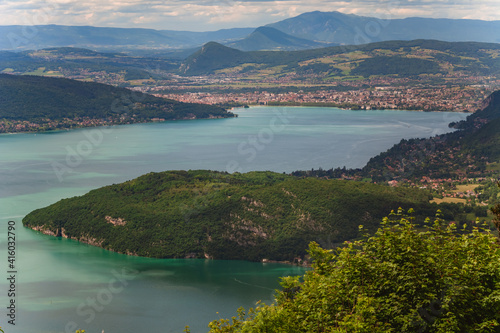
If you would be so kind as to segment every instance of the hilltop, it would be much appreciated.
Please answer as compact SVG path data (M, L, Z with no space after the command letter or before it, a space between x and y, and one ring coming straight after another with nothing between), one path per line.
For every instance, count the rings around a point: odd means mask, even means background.
M319 48L327 46L327 43L323 43L292 36L272 27L259 27L249 35L243 39L233 42L225 44L226 46L240 50L245 51L272 50L284 50L288 51L295 50Z
M153 121L160 120L233 117L234 115L221 108L208 105L184 103L165 99L142 93L98 83L77 81L68 79L36 76L20 76L4 74L0 74L0 132L35 131L65 128Z

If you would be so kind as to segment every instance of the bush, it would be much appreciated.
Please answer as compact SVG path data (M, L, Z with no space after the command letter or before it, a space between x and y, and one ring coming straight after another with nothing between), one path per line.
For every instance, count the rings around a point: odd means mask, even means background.
M401 210L385 219L381 227L374 236L353 242L347 242L345 247L336 251L321 249L317 243L310 243L309 252L313 261L312 269L302 277L287 277L282 280L283 290L277 293L275 304L269 306L260 305L245 315L242 309L238 318L233 317L232 322L223 319L210 323L211 332L409 332L498 332L500 315L500 252L494 236L487 231L486 225L474 227L472 232L461 230L453 223L448 225L438 214L433 224L428 218L425 230L418 230L411 217L404 216Z

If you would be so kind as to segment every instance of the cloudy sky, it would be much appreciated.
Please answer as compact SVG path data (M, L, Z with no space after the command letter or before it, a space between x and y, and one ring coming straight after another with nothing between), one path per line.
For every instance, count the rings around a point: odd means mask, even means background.
M131 0L0 0L0 25L21 24L25 25L40 24L87 25L106 27L134 27L175 30L204 31L238 27L255 27L281 20L314 10L327 11L337 11L366 16L374 16L386 18L401 18L414 16L440 18L460 18L490 20L500 20L500 0L349 0L341 1L319 0L171 0L164 1L158 0L149 1Z

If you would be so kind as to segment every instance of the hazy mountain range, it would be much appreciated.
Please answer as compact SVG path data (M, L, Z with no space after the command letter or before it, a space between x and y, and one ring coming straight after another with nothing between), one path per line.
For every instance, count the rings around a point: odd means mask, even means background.
M21 50L68 46L86 48L104 51L157 51L196 48L210 41L215 41L244 51L263 50L295 50L317 48L326 46L363 44L380 41L395 40L432 39L446 41L470 41L500 43L500 21L489 21L458 19L408 18L402 19L381 19L334 12L323 12L315 11L257 28L237 28L206 32L197 32L130 28L105 28L86 26L65 26L55 25L33 26L0 26L0 50Z
M372 17L366 17L349 14L343 14L339 12L322 12L316 11L302 14L298 16L268 25L293 36L317 41L330 42L349 45L381 41L395 40L433 39L445 41L471 41L500 43L500 21L489 21L458 19L439 19L414 17L402 19L380 19Z

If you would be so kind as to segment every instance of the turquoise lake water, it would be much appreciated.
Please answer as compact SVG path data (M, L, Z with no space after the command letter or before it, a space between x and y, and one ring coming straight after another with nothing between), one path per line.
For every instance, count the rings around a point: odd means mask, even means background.
M466 114L451 113L389 111L351 111L332 108L289 108L256 107L248 109L236 109L239 118L183 121L86 129L39 134L0 135L0 259L0 291L0 326L7 332L31 333L74 332L78 327L90 332L122 333L135 332L180 332L189 324L194 332L206 332L210 320L234 315L239 306L250 307L260 300L270 304L280 276L302 274L304 269L292 266L234 261L186 260L159 260L124 256L73 241L46 236L22 227L22 218L32 210L46 206L63 198L84 194L91 189L128 180L148 172L183 169L209 169L227 171L271 170L276 172L335 167L362 167L369 159L404 138L427 137L448 132L448 123L465 119ZM9 301L8 291L7 230L9 220L16 222L16 326L6 324Z

